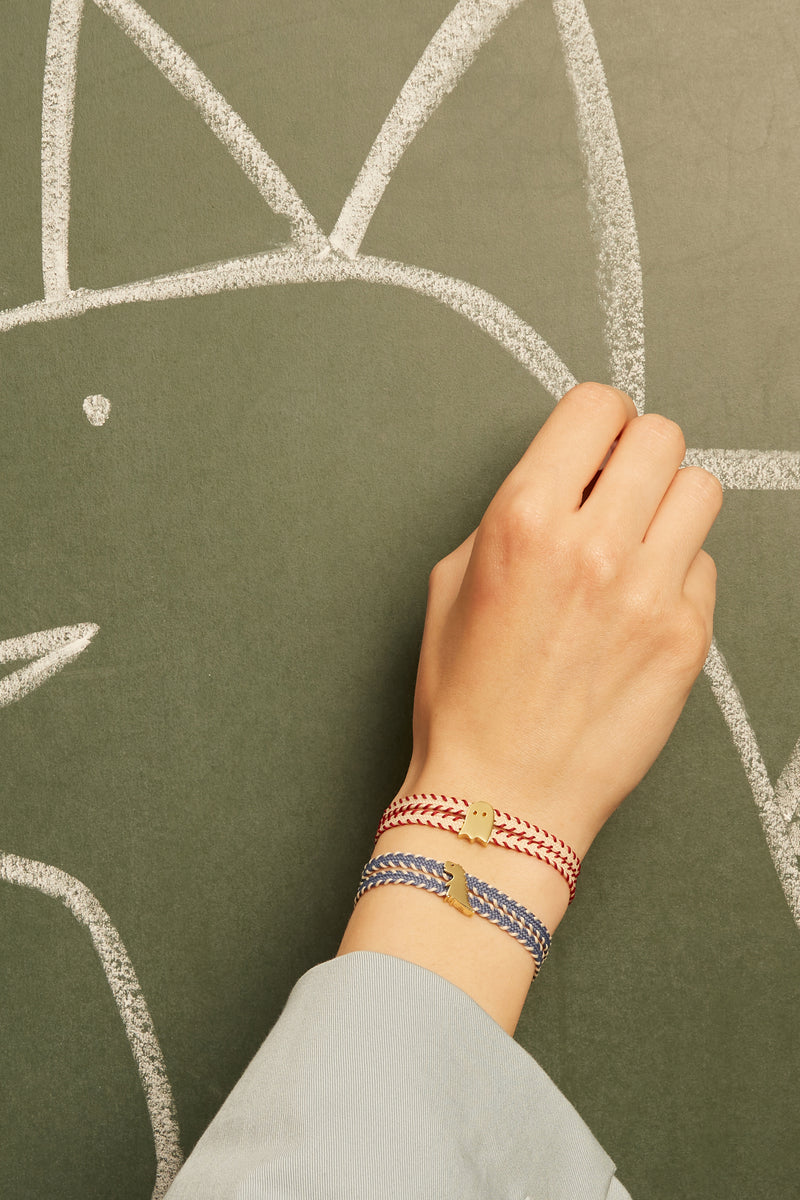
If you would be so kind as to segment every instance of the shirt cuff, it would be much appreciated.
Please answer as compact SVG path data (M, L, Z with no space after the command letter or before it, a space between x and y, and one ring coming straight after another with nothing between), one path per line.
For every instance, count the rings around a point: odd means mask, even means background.
M416 1200L425 1195L451 1200L631 1200L614 1175L614 1164L564 1095L534 1059L471 996L440 975L401 958L372 951L355 951L316 965L297 981L277 1022L170 1187L166 1200L322 1200Z

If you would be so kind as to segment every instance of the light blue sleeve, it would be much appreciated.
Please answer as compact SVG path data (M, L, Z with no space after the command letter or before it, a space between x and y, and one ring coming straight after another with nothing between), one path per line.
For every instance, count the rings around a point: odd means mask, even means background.
M614 1165L570 1103L531 1056L464 991L432 971L394 956L359 950L314 966L297 981L276 1024L187 1160L167 1194L166 1200L437 1200L631 1200L614 1175Z

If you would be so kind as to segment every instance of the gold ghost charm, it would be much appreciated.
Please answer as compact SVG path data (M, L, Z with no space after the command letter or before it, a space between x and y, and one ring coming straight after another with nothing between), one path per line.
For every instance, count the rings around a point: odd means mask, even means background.
M495 814L492 806L485 803L471 804L457 836L465 838L471 842L478 841L487 846L492 834Z
M447 893L444 897L445 901L452 905L465 915L470 917L475 914L470 903L464 869L461 865L447 860L444 864L445 872L452 877Z

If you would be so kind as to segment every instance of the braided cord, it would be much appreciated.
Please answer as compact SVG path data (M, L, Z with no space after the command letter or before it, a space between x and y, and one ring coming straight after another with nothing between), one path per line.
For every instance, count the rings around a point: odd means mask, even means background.
M502 928L527 948L535 960L538 972L550 948L550 934L542 922L532 913L510 897L486 882L464 872L471 906L474 912ZM387 883L402 883L428 890L444 898L450 886L450 877L443 862L415 855L395 853L383 855L368 861L364 866L354 904L370 889Z
M577 877L581 868L581 860L574 850L557 837L522 819L498 810L494 810L494 825L488 843L522 852L545 862L559 872L568 884L570 891L569 904L574 899ZM467 800L430 794L415 794L394 799L384 812L375 837L375 842L388 829L411 824L424 824L458 834L470 804Z

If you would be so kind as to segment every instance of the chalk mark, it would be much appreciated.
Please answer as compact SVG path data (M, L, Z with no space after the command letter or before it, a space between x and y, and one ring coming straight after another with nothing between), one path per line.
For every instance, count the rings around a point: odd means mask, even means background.
M569 80L576 100L576 121L580 148L584 158L589 216L598 254L597 278L600 299L606 316L605 339L609 351L612 384L630 394L640 415L645 409L645 355L642 270L632 199L617 125L601 59L583 0L553 0L553 7Z
M94 4L115 23L184 98L191 102L275 214L289 218L293 243L317 254L328 247L328 240L290 182L243 121L186 52L133 0L93 0ZM42 201L44 288L46 297L68 293L68 238L70 187L69 163L73 131L77 47L85 0L51 0L43 91L42 142Z
M402 155L448 93L452 91L483 45L503 21L523 0L459 0L437 30L412 71L384 122L363 164L330 236L331 245L350 259L357 254L369 224L394 170Z
M158 69L177 91L196 106L204 121L223 144L275 214L288 217L292 228L292 242L317 254L329 244L311 213L285 175L264 149L249 128L185 51L133 0L93 0L97 7L112 19L125 34Z
M182 1162L176 1111L162 1054L149 1012L130 959L118 933L104 909L83 883L54 866L0 851L0 879L37 890L64 903L76 919L88 929L121 1017L143 1088L155 1144L156 1178L151 1200L161 1200ZM99 627L94 623L83 623L54 628L4 640L0 644L0 663L34 659L29 665L0 680L0 706L22 698L86 649Z
M731 450L710 448L703 450L693 449L687 450L683 461L684 465L700 465L715 475L726 489L769 490L794 490L800 488L800 452L737 449Z
M44 682L84 650L98 629L97 625L89 623L60 627L6 640L0 643L0 663L34 659L30 664L0 679L0 706L4 706L21 698Z
M53 866L13 854L0 852L0 880L34 889L63 903L79 923L87 928L118 1008L144 1091L156 1152L156 1177L151 1200L163 1197L182 1164L176 1112L164 1061L150 1015L130 958L118 933L107 914L90 890L76 878Z
M520 363L540 380L550 394L560 396L577 382L555 352L535 330L498 299L474 285L426 269L376 257L360 255L351 260L333 253L324 259L289 245L274 251L242 257L103 289L77 289L64 299L37 301L0 313L0 332L27 324L65 318L110 305L191 297L273 284L356 281L392 284L438 301L466 317L500 343Z
M41 153L42 199L42 260L44 296L50 300L69 294L68 246L70 199L70 156L73 132L78 37L83 10L83 0L52 0L46 47L43 89Z
M792 818L797 816L800 791L800 740L774 788L771 782L755 735L740 694L717 643L714 638L703 668L730 732L752 792L772 860L794 920L800 928L800 867L790 831Z

